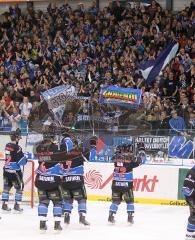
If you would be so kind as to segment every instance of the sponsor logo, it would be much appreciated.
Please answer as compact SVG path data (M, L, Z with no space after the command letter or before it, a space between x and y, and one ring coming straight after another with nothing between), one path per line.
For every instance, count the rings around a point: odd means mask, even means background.
M101 197L96 200L98 201L102 202L100 201L104 202L106 202L104 201L108 202L112 201L112 198L111 197L101 198Z
M183 201L185 202L175 201L170 201L169 203L170 205L183 206L188 206L187 202Z
M95 170L91 170L87 172L84 177L85 183L88 188L95 189L102 189L107 185L108 185L111 180L112 182L112 174L104 181L103 181L101 173ZM149 179L147 175L144 175L143 178L135 178L133 181L133 187L134 191L149 192L154 192L156 186L159 181L156 175Z
M95 170L91 170L85 174L84 179L85 183L89 188L94 189L100 189L103 181L102 176L103 175L99 174L101 173Z
M146 176L145 174L143 178L138 178L133 180L133 187L134 191L149 192L154 192L156 184L160 181L157 178L157 176L155 176L152 178L148 178L147 174Z

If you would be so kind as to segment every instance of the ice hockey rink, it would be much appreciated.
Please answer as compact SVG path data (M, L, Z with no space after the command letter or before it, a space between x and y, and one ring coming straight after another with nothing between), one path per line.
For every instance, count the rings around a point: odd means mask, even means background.
M2 218L0 221L0 235L1 239L39 240L49 239L53 240L57 239L76 240L80 239L87 240L116 240L120 239L137 240L184 240L187 220L188 216L188 207L180 206L156 205L135 204L135 222L133 226L129 226L127 223L127 217L125 204L120 205L119 210L116 216L116 225L110 225L107 221L110 202L89 202L88 204L88 210L87 219L92 225L88 228L81 226L78 222L77 206L75 203L71 218L71 222L69 226L62 225L64 230L58 234L54 233L53 226L52 209L50 205L47 224L48 228L47 232L43 234L40 233L39 228L39 220L37 216L37 207L31 210L30 206L23 206L24 210L23 214L13 214L15 213L5 214L1 213Z

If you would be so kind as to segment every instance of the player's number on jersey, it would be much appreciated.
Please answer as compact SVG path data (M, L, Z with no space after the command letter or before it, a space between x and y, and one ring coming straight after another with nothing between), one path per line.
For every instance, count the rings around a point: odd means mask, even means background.
M10 163L9 162L11 161L11 155L7 155L6 153L5 158L5 163L6 165Z
M69 160L67 161L66 162L67 170L69 170L71 168L72 162L73 161Z
M126 173L126 168L124 167L115 167L115 172L122 175Z
M40 166L41 173L42 172L46 172L47 170L44 162L42 162Z

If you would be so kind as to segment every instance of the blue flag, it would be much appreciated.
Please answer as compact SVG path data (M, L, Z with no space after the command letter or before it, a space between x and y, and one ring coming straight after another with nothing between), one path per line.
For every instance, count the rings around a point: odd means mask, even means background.
M179 44L175 42L173 42L164 49L155 60L150 60L146 61L142 64L139 67L142 74L147 83L150 84L154 81L157 76L161 74L161 71L165 68L167 64L169 64L174 57L175 57L179 47Z

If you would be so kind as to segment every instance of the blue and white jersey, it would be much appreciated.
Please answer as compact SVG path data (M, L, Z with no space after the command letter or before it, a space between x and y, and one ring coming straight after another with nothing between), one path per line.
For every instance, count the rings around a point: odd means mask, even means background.
M132 172L124 173L118 173L114 172L113 175L113 180L118 181L123 181L132 182L133 180L133 173Z
M63 159L63 157L58 150L58 146L55 143L51 142L44 141L36 147L36 153L38 160L39 165L37 171L37 173L45 176L62 176L63 174L63 165L60 163Z
M133 181L133 168L135 168L139 166L144 163L145 157L145 153L144 151L138 153L137 156L132 155L132 153L124 152L126 153L115 153L113 157L114 165L113 177L112 188L117 188L126 187L124 188L132 187Z
M61 150L63 150L67 152L71 151L74 147L74 144L70 137L66 137L62 139L61 142Z
M61 164L59 163L49 168L46 168L44 161L42 164L40 164L37 170L37 173L44 176L63 176L63 168Z
M89 155L89 151L85 152L81 152L81 151L77 149L74 149L72 150L66 154L66 156L63 162L64 172L64 176L63 181L62 183L64 188L68 188L69 189L74 188L74 189L83 185L84 183L84 162L87 157L88 160Z
M5 162L4 169L7 170L16 171L21 170L21 166L25 165L27 163L27 159L23 152L22 153L22 149L18 144L12 143L8 143L5 148Z
M91 147L90 151L89 160L91 162L96 161L97 152L96 147L92 146L94 147Z
M195 167L193 167L193 168L189 170L184 181L184 182L183 186L182 191L186 199L186 200L191 199L195 202Z
M71 168L63 169L63 176L74 175L78 175L83 176L84 174L84 166L82 165L80 166Z
M38 159L38 164L39 164L35 181L35 185L38 189L45 190L49 190L58 189L60 182L61 184L61 180L63 173L63 164L62 166L61 162L63 159L63 157L58 150L58 146L54 143L48 140L49 141L45 140L43 142L39 144L36 148L36 154L35 154Z

